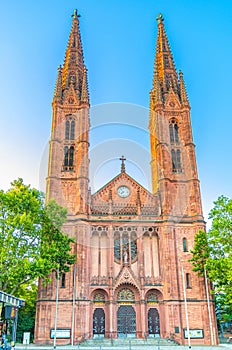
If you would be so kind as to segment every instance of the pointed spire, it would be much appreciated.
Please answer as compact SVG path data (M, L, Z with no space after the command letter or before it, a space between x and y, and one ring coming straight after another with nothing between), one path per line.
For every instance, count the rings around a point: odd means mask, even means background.
M189 102L187 93L185 85L182 71L180 69L179 76L180 92L180 96L182 105L186 105L189 106Z
M85 103L89 103L89 94L88 89L87 74L87 70L85 66L84 69L82 84L82 87L81 102Z
M154 72L154 77L153 86L155 90L157 87L157 80L160 85L160 89L164 94L169 91L170 83L171 83L174 91L177 92L178 90L178 77L175 66L172 54L164 26L164 18L160 13L157 18L158 24L158 36L156 44L156 52Z
M73 84L74 89L76 92L78 99L80 99L82 95L82 87L84 75L84 68L85 70L84 62L82 45L80 32L79 25L79 19L80 15L77 12L77 10L74 10L71 32L70 33L67 47L64 62L62 73L62 88L63 92L69 89L71 84Z

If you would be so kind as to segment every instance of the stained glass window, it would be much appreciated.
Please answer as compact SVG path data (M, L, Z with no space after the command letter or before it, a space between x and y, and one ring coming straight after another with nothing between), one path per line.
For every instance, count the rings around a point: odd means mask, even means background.
M121 249L120 240L120 235L117 233L115 233L114 238L114 257L116 261L120 262L121 258L121 251L120 247Z
M122 247L123 261L127 252L127 257L129 253L129 244L128 233L123 233L122 242Z
M114 258L116 262L133 263L134 263L136 258L137 258L137 236L135 232L130 230L132 229L129 226L125 231L120 234L119 232L115 232L114 237ZM119 229L121 232L120 228Z
M135 299L134 292L129 289L126 288L119 291L118 296L118 301L134 301Z
M103 293L96 293L94 296L93 302L94 301L96 303L104 303L105 301L105 297Z
M135 233L133 232L131 235L131 260L134 260L137 256L137 237Z
M153 292L149 294L147 298L147 302L149 303L158 302L158 298L156 293Z

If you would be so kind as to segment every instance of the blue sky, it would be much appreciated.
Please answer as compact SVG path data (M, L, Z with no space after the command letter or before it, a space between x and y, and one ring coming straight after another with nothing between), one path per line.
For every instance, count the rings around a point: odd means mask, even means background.
M157 25L155 18L159 12L163 13L166 29L177 69L183 70L192 110L192 123L202 195L205 218L217 197L222 194L232 197L231 131L232 127L232 114L231 110L232 90L231 86L232 78L231 60L232 54L232 5L231 1L201 0L176 1L128 0L114 0L44 1L14 0L0 3L0 40L1 44L0 67L0 104L1 108L0 129L0 160L1 164L0 187L6 190L15 178L22 177L25 183L29 183L38 188L46 172L46 159L44 155L50 135L51 117L51 105L58 66L63 63L64 56L71 24L71 14L76 7L82 16L80 22L85 60L88 70L91 103L97 113L103 108L115 109L113 102L125 104L126 108L136 105L139 111L146 118L152 81ZM107 159L102 159L102 164L96 171L96 184L91 185L95 189L112 176L116 175L120 166ZM146 159L149 145L145 121L142 127L137 127L133 137L127 143L140 149L142 158ZM146 173L131 159L128 151L128 172L146 185ZM108 138L121 139L127 138L127 128L120 125L107 131ZM96 126L91 135L93 156L98 143L105 145L104 134Z

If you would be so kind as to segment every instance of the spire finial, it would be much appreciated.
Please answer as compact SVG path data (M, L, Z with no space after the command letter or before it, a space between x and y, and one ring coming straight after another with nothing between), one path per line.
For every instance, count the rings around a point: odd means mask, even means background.
M126 158L122 155L123 156L119 159L122 161L121 167L121 171L122 173L125 172L125 162Z
M157 18L156 19L158 22L158 24L162 23L164 20L164 18L162 14L160 13L159 13Z
M78 18L82 16L79 14L78 13L77 9L74 9L74 11L72 15L73 18L77 18L78 16Z

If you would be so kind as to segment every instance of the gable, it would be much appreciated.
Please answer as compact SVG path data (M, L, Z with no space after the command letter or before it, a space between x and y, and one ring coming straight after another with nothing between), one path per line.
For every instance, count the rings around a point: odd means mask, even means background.
M92 214L106 214L123 215L137 215L141 213L149 212L152 215L158 215L159 209L158 198L151 193L125 172L121 172L121 173L109 182L98 191L91 196L91 210Z

